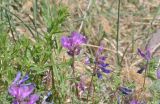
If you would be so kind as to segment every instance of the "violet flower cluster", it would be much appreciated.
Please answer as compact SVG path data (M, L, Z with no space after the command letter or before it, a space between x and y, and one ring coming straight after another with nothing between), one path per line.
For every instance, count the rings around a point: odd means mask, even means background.
M142 52L138 47L138 51L139 55L147 61L146 65L140 68L141 69L136 72L140 74L147 68L147 65L151 59L151 54L149 49L146 49L146 52Z
M143 52L139 49L138 50L139 55L145 59L147 61L146 66L142 67L141 69L136 72L141 74L143 71L144 70L145 70L148 63L151 59L151 54L149 48L148 50L147 48L145 53ZM156 76L157 74L157 79L160 79L160 69L157 69Z
M83 93L84 93L86 88L87 88L83 80L80 80L80 82L76 84L76 86L78 89L79 93L78 93L80 97Z
M77 32L72 32L70 36L63 36L61 39L61 43L64 48L68 49L67 53L71 56L78 55L79 54L81 49L81 45L86 43L87 41L86 37L81 34Z
M39 96L36 94L34 94L35 84L31 83L29 83L25 84L25 83L29 78L28 74L27 76L26 74L21 80L21 72L18 72L15 79L14 80L10 86L8 90L9 94L14 97L12 104L34 104L39 100Z
M107 68L107 67L110 65L106 63L106 61L107 57L104 55L102 55L102 53L104 49L105 48L101 45L98 49L96 55L95 63L97 66L97 68L96 73L98 78L101 79L102 79L102 73L100 72L103 72L107 74L111 72L112 71Z
M84 91L86 86L85 87L85 83L81 80L80 82L75 85L79 88L77 89L80 89L82 91Z
M142 52L138 47L138 52L140 56L144 58L146 61L150 61L151 57L151 54L149 49L146 49L146 52Z
M138 101L133 99L133 100L130 101L130 104L140 104Z
M104 49L105 48L101 45L98 49L96 53L95 60L96 61L94 61L96 65L96 69L94 73L95 74L96 74L99 79L102 79L102 72L107 74L111 72L112 71L107 68L109 65L110 64L106 63L106 59L108 58L104 55L102 55L102 53ZM90 63L90 59L88 56L85 61L85 64L89 65L91 62Z
M130 89L126 87L120 87L119 90L120 90L122 94L126 95L130 95L132 93L132 89Z

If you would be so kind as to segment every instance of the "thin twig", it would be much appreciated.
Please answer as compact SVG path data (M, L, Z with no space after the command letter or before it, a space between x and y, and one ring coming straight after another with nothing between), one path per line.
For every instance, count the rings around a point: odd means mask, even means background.
M100 47L95 45L89 44L82 44L85 46L97 48L98 48ZM115 53L117 52L113 50L108 48L103 48L104 50L109 51ZM118 54L121 56L123 56L123 53L119 51L118 50Z
M145 72L143 85L143 90L145 88L146 78L147 74L147 70L150 68L148 68L149 66L149 62L147 60Z
M117 56L117 64L118 66L120 62L119 61L119 53L118 55L119 47L119 26L120 12L120 0L119 0L118 5L118 12L117 25L117 34L116 39L117 45L116 43Z
M84 22L85 17L86 19L87 13L92 3L92 0L89 0L89 4L88 4L85 14L84 12L84 16L79 29L79 32L81 32Z
M39 37L37 29L37 9L38 3L37 5L37 0L34 0L34 25L37 37Z
M91 80L89 85L87 97L87 101L90 101L88 100L89 98L91 86L93 85L93 78L94 78L97 66L96 64L95 64L92 75ZM92 103L94 104L94 96L92 96ZM93 89L93 95L94 93L94 87ZM97 61L97 58L96 59Z
M10 11L6 8L1 5L0 4L0 8L4 9L5 10L14 16L24 24L24 26L26 26L28 30L29 30L33 37L34 38L35 38L34 34L28 25L20 18L15 14Z
M72 58L72 64L71 65L73 77L75 79L76 78L75 71L75 55L73 55ZM79 99L78 93L78 89L76 85L76 82L74 82L74 86L76 87L76 95ZM75 90L74 89L74 91L75 91Z
M9 15L8 15L7 11L5 11L7 19L8 19L9 27L11 31L12 37L14 42L16 42L16 41L12 28Z

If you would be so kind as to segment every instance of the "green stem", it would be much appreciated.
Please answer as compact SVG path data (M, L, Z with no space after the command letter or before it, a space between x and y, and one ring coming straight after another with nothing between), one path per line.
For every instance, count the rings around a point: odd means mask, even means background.
M89 101L90 90L92 85L94 86L93 83L93 79L95 75L97 66L96 63L93 70L93 72L89 86L87 97L87 101ZM94 88L93 90L92 103L94 104L94 90L95 92ZM97 58L96 59L97 61Z
M118 55L119 47L119 26L120 12L120 0L119 0L118 5L118 12L117 25L117 33L116 40L116 44L117 58L117 64L119 67L119 62L120 64L119 59L119 53Z
M76 75L75 75L75 55L72 56L72 64L71 64L71 68L72 68L73 79L75 79L76 78ZM74 87L76 87L76 96L79 98L79 95L78 95L78 89L76 85L76 82L74 82ZM73 84L73 82L71 84ZM74 92L75 92L75 89ZM74 88L73 88L74 89Z
M12 27L11 23L10 18L7 11L5 11L7 19L8 20L9 26L13 40L15 43L16 41Z
M146 81L147 71L149 66L149 62L147 60L146 66L144 78L143 85L143 89L145 89L145 85Z

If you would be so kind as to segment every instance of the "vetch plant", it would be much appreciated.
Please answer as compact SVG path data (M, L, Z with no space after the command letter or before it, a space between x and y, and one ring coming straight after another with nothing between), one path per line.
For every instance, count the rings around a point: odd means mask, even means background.
M81 49L81 45L87 43L87 41L86 37L81 34L77 32L72 32L70 36L62 36L61 41L62 47L66 48L67 50L68 55L72 57L72 61L71 65L73 77L74 80L76 78L75 71L75 64L74 66L75 60L75 56L80 54ZM74 85L76 88L76 94L79 98L78 90L78 87L76 87L76 83L75 81ZM70 83L73 84L73 82Z
M132 93L132 89L130 89L126 87L121 87L119 88L120 92L121 92L125 95L128 95Z
M149 63L151 59L151 53L149 49L146 49L145 52L142 52L138 47L138 52L140 56L146 60L146 64L144 68L144 69L141 69L136 72L138 73L142 73L143 71L144 70L145 70L144 80L143 84L143 88L144 88L146 79L147 72L148 66L149 68Z
M111 72L112 71L107 68L107 67L110 65L106 63L106 58L108 58L104 55L102 55L102 53L104 49L103 45L100 45L97 51L95 56L94 65L93 72L91 80L88 91L87 99L88 101L89 95L89 94L91 87L93 84L93 78L96 74L98 78L101 79L102 79L102 73L103 73L107 74ZM89 59L88 57L85 63L88 63L86 64L90 63L89 60ZM94 87L93 89L93 94L94 92ZM93 102L94 104L94 101Z
M106 61L107 57L104 55L102 55L102 53L104 49L105 48L101 45L98 49L96 53L94 61L95 66L94 69L96 70L92 70L95 72L93 74L95 75L96 74L99 79L102 79L102 73L103 73L107 74L111 72L112 71L107 68L109 65L110 64L106 63ZM85 64L90 65L91 64L90 59L88 56L85 61Z
M103 72L107 74L111 72L112 71L106 68L110 65L106 63L106 59L107 57L102 55L103 49L104 49L103 46L100 46L96 54L96 56L95 63L97 67L96 72L97 75L99 79L102 79L102 73L100 72Z
M21 72L18 72L15 79L14 80L8 89L9 94L14 97L12 104L34 104L39 100L39 96L36 94L34 94L35 84L31 83L26 83L28 84L24 83L30 78L28 77L30 76L26 75L21 79Z
M76 88L77 87L79 92L78 95L80 98L81 96L85 91L86 87L86 86L83 80L82 79L79 81L80 82L76 84Z
M129 104L140 104L137 100L133 99L134 100L131 100Z
M72 32L70 36L63 36L61 39L61 43L64 48L68 49L67 53L69 53L67 54L71 56L78 55L79 54L81 49L81 45L87 42L87 41L86 37L81 34L77 32Z
M146 52L142 52L138 47L138 52L141 57L143 57L146 61L150 61L151 59L151 54L149 49L146 49Z

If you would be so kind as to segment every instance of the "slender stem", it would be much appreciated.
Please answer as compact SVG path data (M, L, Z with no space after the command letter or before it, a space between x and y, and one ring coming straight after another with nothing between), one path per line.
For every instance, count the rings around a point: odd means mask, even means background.
M35 38L34 34L29 26L19 17L10 11L5 7L3 7L0 3L0 8L4 9L5 10L14 16L23 23L24 27L25 25L26 27L30 32L32 34L33 38Z
M3 9L1 7L0 9L1 17L0 15L1 18L0 19L3 20ZM2 3L2 0L0 0L0 4L4 5Z
M73 77L75 79L76 78L75 71L75 55L73 55L72 58L72 65L71 65ZM74 85L76 88L76 96L79 97L78 93L78 89L76 85L76 81L74 84Z
M61 101L60 97L59 97L59 93L58 90L56 89L56 84L55 83L57 81L55 80L54 65L50 66L50 70L52 75L52 92L53 92L53 99L56 99L56 100L53 100L57 102L57 99L58 99L58 102L60 103ZM54 58L54 54L53 53L51 53L51 57L50 56L51 64L54 64L55 63L53 58ZM52 46L50 45L50 48L51 50L50 51L52 51ZM55 49L54 49L54 52L55 52ZM50 40L51 41L51 40ZM56 54L56 53L55 53Z
M53 99L55 99L56 93L55 81L54 76L53 66L50 66L50 69L52 77L52 87ZM51 59L52 61L52 58Z
M148 67L149 62L147 60L145 72L143 85L143 90L145 87L146 79Z
M146 66L144 78L142 89L139 95L138 96L138 100L139 98L144 90L145 90L145 85L146 81L147 71L149 67L149 61L147 61Z
M119 47L119 26L120 12L120 0L119 0L118 5L118 12L117 25L117 30L116 43L117 57L117 63L119 66L119 53L118 55Z
M13 40L15 42L16 42L15 35L14 37L14 32L13 32L11 23L10 18L7 11L5 9L6 16L8 20L9 26Z
M55 89L55 84L54 73L53 68L54 67L50 66L50 70L52 74L52 89Z
M72 65L71 65L73 73L72 71L72 73L75 78L75 65L74 67L75 61L75 56L73 54L72 59Z
M92 3L92 0L89 0L89 4L88 4L86 12L85 11L83 19L80 25L79 31L80 33L84 24L84 21L87 16L87 12L88 12L90 7Z
M34 25L37 37L39 38L38 32L37 29L37 7L38 3L37 5L37 0L34 0L34 9L33 13L34 17Z
M94 75L92 75L91 80L89 86L87 97L87 102L89 97L89 96L92 83L93 83L93 79Z
M96 72L97 65L95 64L93 71L93 72L89 86L87 97L87 101L88 101L90 92L91 87L93 84L93 79L95 75L95 70ZM92 101L94 104L94 96L92 96ZM93 90L93 95L94 93L94 88ZM96 60L97 60L97 59L96 58Z

